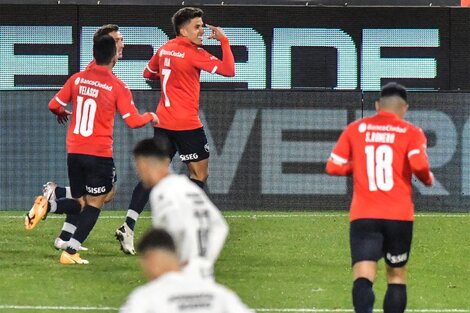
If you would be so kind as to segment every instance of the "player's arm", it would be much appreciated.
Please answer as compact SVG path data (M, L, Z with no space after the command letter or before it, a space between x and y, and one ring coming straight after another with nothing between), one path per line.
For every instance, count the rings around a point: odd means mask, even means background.
M206 256L214 265L223 248L225 241L229 231L229 226L220 212L210 200L206 197L205 197L208 202L208 206L210 207L210 228L208 242L207 244L208 248Z
M119 86L120 90L118 91L117 100L117 106L118 110L126 124L131 128L139 128L151 122L153 122L156 126L158 123L158 119L155 113L151 112L146 112L141 115L138 111L134 104L132 94L128 88L123 86Z
M222 55L222 60L220 60L203 49L199 49L194 58L194 63L196 67L212 74L217 74L228 77L232 77L235 76L235 66L234 57L230 45L229 40L226 36L222 28L209 25L207 25L212 31L210 38L216 39L221 43Z
M72 96L72 78L70 78L61 89L50 101L48 105L49 110L57 116L57 119L60 124L64 124L68 121L68 117L71 113L65 108L71 100Z
M424 134L421 130L418 130L411 141L410 145L408 149L408 154L407 154L410 166L413 173L421 182L428 186L432 186L434 178L432 173L430 169L428 158L426 151L427 145L427 140Z
M328 160L326 166L326 170L327 174L335 176L347 176L352 174L353 170L353 164L350 159L351 153L351 148L348 127L341 135Z
M158 56L159 51L157 51L150 60L145 68L143 73L143 77L148 80L158 80L159 78L159 54Z

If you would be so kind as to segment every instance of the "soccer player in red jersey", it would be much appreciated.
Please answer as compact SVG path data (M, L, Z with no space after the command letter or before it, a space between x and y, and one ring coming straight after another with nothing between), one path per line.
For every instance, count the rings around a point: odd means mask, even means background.
M67 214L61 232L58 237L54 241L54 248L65 250L67 247L69 241L76 229L78 221L78 215L74 214ZM119 26L115 24L106 24L97 29L93 36L93 41L96 42L102 35L109 35L115 40L118 59L121 59L123 55L124 41L123 37L119 30ZM73 198L70 187L64 187L58 186L54 181L50 181L43 185L43 195L49 200L54 200L62 198ZM87 69L97 64L94 58L87 66ZM108 202L112 200L112 193L109 193L105 202ZM84 247L81 247L80 250L88 250Z
M351 123L341 135L327 163L326 170L328 174L342 176L353 175L354 191L350 211L350 243L354 280L352 294L355 313L372 313L375 298L372 286L376 275L378 259L385 258L388 286L384 299L383 308L385 313L403 313L406 307L407 298L406 287L406 268L411 246L414 215L411 180L413 174L427 186L433 185L433 176L430 170L426 150L427 140L422 130L403 119L408 108L406 88L398 84L390 83L382 88L380 98L376 103L377 114Z
M149 80L160 80L161 88L161 98L156 110L160 120L160 125L155 129L154 136L157 140L165 140L169 141L171 148L169 157L172 159L178 150L181 159L188 167L190 179L203 189L208 176L209 145L199 116L200 70L211 73L231 77L235 75L235 68L234 59L228 39L221 28L207 25L211 32L210 38L220 41L223 55L222 61L210 54L201 47L203 43L204 25L202 18L204 12L198 8L186 7L176 12L172 18L172 22L176 37L160 47L156 53L149 62L143 73L144 77ZM140 183L134 188L125 223L116 232L116 236L120 242L122 250L126 253L135 254L133 239L133 232L137 218L142 211L149 198L149 192Z
M62 198L56 201L49 201L42 195L37 198L34 205L25 218L25 228L29 230L34 228L47 213L68 214L79 214L77 228L69 242L67 248L62 254L60 260L61 264L88 264L86 260L80 258L78 251L82 243L88 236L97 220L108 194L114 192L115 170L112 155L114 117L117 110L130 128L141 127L151 122L158 123L158 119L155 113L147 113L140 115L134 105L131 93L127 86L112 73L112 69L117 60L117 54L115 41L111 36L105 35L94 41L93 52L96 64L70 77L62 88L49 103L49 109L55 114L60 122L66 122L70 113L64 109L70 101L73 105L72 113L67 135L67 161L71 190L73 199Z

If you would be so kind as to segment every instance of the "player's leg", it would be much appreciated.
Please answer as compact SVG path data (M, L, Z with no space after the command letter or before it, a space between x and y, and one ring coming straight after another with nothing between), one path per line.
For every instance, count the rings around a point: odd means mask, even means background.
M76 229L76 226L78 222L78 214L67 214L60 233L54 240L54 248L61 250L66 250L68 242ZM57 199L73 199L71 191L71 187L62 187L58 186L54 181L50 181L43 185L43 196L50 201L54 201ZM89 250L86 248L81 246L80 250Z
M407 303L406 270L406 265L408 261L411 247L412 237L413 222L397 221L387 221L384 242L384 256L386 267L386 273L388 285L383 304L384 313L402 313L405 311Z
M382 257L382 250L383 238L377 221L368 219L360 219L351 222L350 227L350 244L353 269L353 284L352 293L353 305L356 313L372 313L375 298L373 287L373 283L375 280L377 268L377 261Z
M132 194L131 201L128 208L125 222L117 229L115 233L117 240L119 240L122 251L127 254L135 255L134 242L134 231L137 220L148 202L151 189L146 189L140 181L135 187ZM154 140L163 140L167 142L170 147L170 138L169 138L166 130L158 128L154 128ZM172 159L176 151L176 146L171 143L170 158Z
M71 187L67 186L68 187L63 187L59 186L54 182L53 181L49 181L43 185L43 196L47 198L49 200L53 200L62 198L66 198L70 199L72 198Z
M203 190L209 175L208 160L210 155L208 142L203 127L195 130L175 132L176 143L181 160L187 165L190 179Z
M87 264L88 261L81 259L78 253L81 245L88 237L91 231L94 227L99 216L106 199L110 196L107 193L114 192L115 172L114 163L112 158L96 157L92 156L80 155L80 161L84 165L85 178L85 182L84 186L86 194L82 198L82 210L79 216L77 228L68 243L68 247L62 254L60 260L61 264ZM73 193L75 193L75 186L71 184Z
M80 213L80 204L74 199L68 199L64 198L56 200L50 192L47 198L43 195L37 197L33 206L25 218L25 229L33 229L40 220L44 219L48 213L63 214L76 215ZM73 184L77 185L76 195L78 199L84 190L79 187L83 184L84 177L83 174L83 169L80 163L75 161L75 155L69 154L67 157L68 172L71 185Z
M204 187L208 177L208 159L205 159L200 161L194 162L188 162L187 165L189 172L189 176L191 180L192 181L202 189L204 189Z

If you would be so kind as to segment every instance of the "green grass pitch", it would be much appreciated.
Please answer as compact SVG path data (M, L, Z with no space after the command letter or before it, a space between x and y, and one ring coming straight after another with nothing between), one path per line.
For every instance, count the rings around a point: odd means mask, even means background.
M344 212L232 212L224 212L230 227L230 236L216 266L216 279L236 291L249 307L261 309L323 309L327 312L351 310L351 277L348 238L348 218ZM90 250L81 254L92 263L86 266L63 266L58 263L60 253L53 248L52 243L62 224L62 218L49 218L39 224L31 233L24 230L20 211L0 212L0 312L76 312L87 309L87 312L113 312L121 305L130 291L146 281L139 270L138 258L122 254L113 235L114 231L122 222L125 211L104 212L86 243ZM409 264L408 307L409 311L434 310L429 312L470 312L470 215L420 214L416 219L412 252ZM376 308L380 310L386 285L382 261L374 289L376 293ZM136 238L151 225L149 215L147 211L137 223ZM280 312L275 310L263 311Z

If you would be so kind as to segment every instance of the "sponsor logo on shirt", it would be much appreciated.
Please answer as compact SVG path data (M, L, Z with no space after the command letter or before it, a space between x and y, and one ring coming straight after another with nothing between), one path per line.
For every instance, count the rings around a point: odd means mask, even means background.
M181 162L182 161L184 161L197 160L199 156L198 155L197 153L193 153L193 154L180 155Z
M390 124L386 125L378 125L362 123L358 126L358 131L363 134L366 130L371 131L395 132L398 133L406 133L407 131L407 127L403 127L391 125Z
M160 57L165 55L170 56L181 58L183 58L185 57L185 53L177 51L172 50L170 51L164 50L166 49L161 49L160 52Z
M105 83L102 83L99 81L88 80L83 78L80 78L80 84L90 85L96 87L104 89L110 91L112 91L113 87L114 86L110 86Z
M106 192L106 188L105 186L97 187L92 187L86 186L86 189L89 194L99 194L104 193Z

